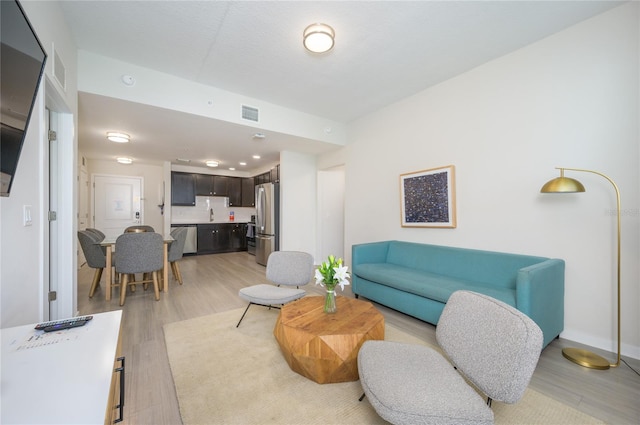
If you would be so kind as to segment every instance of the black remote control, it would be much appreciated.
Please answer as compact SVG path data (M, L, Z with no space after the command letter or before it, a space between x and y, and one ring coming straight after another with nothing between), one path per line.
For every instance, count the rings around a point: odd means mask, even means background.
M35 327L36 330L42 330L48 332L66 329L85 325L89 321L94 317L92 316L80 316L72 318L54 321L45 322L37 324Z

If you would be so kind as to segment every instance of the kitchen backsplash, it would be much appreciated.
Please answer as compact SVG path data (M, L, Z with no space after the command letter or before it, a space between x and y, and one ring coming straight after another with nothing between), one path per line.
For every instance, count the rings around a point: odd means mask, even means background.
M172 216L171 220L172 224L182 224L205 223L210 222L210 210L213 210L213 222L229 222L230 211L234 213L234 222L250 222L251 215L255 215L255 208L237 207L228 207L228 198L224 197L214 197L196 196L196 206L172 206L171 209Z

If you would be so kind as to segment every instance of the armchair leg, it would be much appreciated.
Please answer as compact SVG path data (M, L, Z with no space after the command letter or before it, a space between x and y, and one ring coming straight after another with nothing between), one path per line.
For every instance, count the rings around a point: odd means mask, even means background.
M94 276L90 290L89 294L89 298L92 298L99 283L101 278L103 269L101 268L100 268L95 270Z
M253 303L250 302L244 312L242 316L236 326L236 328L238 328L241 322L245 316L249 308Z
M181 286L183 283L183 282L180 270L179 265L177 261L173 261L175 262L171 262L171 265L173 273L175 278L179 283Z
M158 272L153 270L152 275L155 297L156 301L159 301L160 297L159 288L159 281Z
M129 279L129 275L127 274L122 274L120 284L120 306L123 306L125 302L126 293Z

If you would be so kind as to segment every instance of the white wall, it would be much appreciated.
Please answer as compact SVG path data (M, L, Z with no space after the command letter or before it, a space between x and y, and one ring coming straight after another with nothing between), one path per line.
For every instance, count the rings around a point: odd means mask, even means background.
M325 170L318 170L317 179L318 185L317 194L318 192L317 215L316 219L317 221L317 259L318 263L325 261L329 255L333 255L338 258L344 258L346 251L344 245L344 208L345 186L345 173L344 166L340 166Z
M280 250L291 250L308 252L314 256L314 260L318 263L318 257L316 251L316 196L317 191L316 174L316 160L315 156L285 151L280 154L280 198L281 212L280 219L281 223Z
M46 213L48 209L48 147L46 142L45 103L55 98L55 109L68 114L63 120L65 127L60 134L61 151L66 154L60 159L63 166L61 185L65 188L61 196L61 235L57 246L60 262L57 269L66 279L61 283L59 302L64 305L58 310L65 315L74 314L75 260L75 180L67 170L75 170L75 159L77 126L74 118L77 113L77 102L76 47L66 26L59 5L55 2L21 2L23 7L45 50L49 56L45 71L47 82L43 81L34 111L32 115L10 197L0 199L0 292L1 324L2 328L39 321L43 318L44 304L43 295L48 288L48 225ZM67 68L66 92L52 78L52 51L53 45ZM32 205L33 226L22 227L23 205ZM45 84L49 93L44 93Z
M395 239L563 258L566 262L565 319L563 337L615 352L615 223L615 198L612 186L603 178L589 174L570 174L585 183L587 193L568 195L543 195L538 192L545 182L558 175L554 166L596 169L617 181L623 196L622 287L622 352L640 359L640 273L638 264L640 235L639 136L639 3L630 3L589 20L360 119L349 128L346 175L346 245L379 240ZM443 166L452 164L456 166L457 229L400 228L399 174Z

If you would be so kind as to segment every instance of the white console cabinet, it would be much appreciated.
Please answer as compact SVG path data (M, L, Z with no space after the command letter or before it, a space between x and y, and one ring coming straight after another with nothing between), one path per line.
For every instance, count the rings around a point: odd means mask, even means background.
M124 361L121 357L120 331L122 311L95 314L93 319L83 326L56 332L45 333L34 329L35 324L0 330L2 343L1 354L1 386L0 423L7 424L110 424L120 418L121 410L118 406L125 395L120 393L121 384L124 380Z

